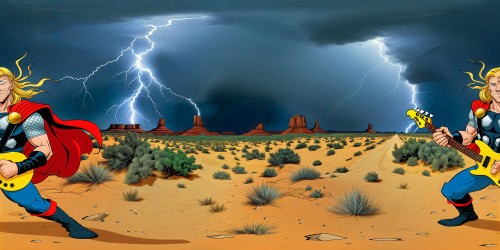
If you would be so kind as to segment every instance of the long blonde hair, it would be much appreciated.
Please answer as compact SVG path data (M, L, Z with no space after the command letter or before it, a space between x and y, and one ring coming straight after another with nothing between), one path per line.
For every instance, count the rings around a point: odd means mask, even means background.
M478 89L479 91L479 97L481 101L486 103L490 103L492 99L490 90L488 87L489 83L489 79L497 73L500 72L500 67L498 67L491 69L487 72L485 76L482 75L485 68L485 63L481 61L477 61L477 62L481 63L482 66L478 74L479 78L483 80L484 81L476 80L474 77L473 73L469 72L463 72L468 75L472 81L472 82L466 85L472 89Z
M26 80L31 76L31 66L33 65L28 65L27 69L29 74L23 77L23 71L20 65L21 60L22 60L26 57L28 53L27 52L15 62L19 72L19 75L15 77L12 72L8 69L0 66L0 76L7 76L8 80L13 83L12 93L13 99L12 104L19 102L23 98L30 98L42 92L46 91L42 90L37 89L42 86L46 80L51 80L48 78L44 78L36 83L32 83Z

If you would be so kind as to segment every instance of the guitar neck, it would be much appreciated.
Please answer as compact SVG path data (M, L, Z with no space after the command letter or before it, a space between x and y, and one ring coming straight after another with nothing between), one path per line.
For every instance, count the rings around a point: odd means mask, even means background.
M446 136L449 142L449 145L456 149L477 162L481 162L483 158L483 156L468 148L462 144L458 142L451 137L450 136ZM432 132L434 133L437 129L438 128L429 123L426 123L426 128L427 128Z

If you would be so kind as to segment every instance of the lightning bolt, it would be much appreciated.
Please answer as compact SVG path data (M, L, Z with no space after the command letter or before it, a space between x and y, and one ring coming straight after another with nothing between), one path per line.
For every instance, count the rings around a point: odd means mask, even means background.
M197 105L192 99L176 93L170 88L160 82L155 76L152 69L144 65L143 61L146 56L155 49L156 44L152 37L157 30L172 26L174 22L188 20L203 19L209 16L201 16L197 17L173 18L167 20L165 24L159 25L148 25L149 31L143 36L133 38L128 47L122 50L116 57L105 62L94 68L91 72L86 75L81 77L69 76L65 76L57 81L68 80L81 81L82 87L76 95L79 97L83 95L82 107L84 107L87 100L95 101L89 89L88 83L100 70L112 64L119 62L126 55L130 55L135 59L127 70L118 73L114 76L125 75L125 80L127 83L128 87L134 86L135 88L132 94L120 103L113 105L106 110L106 117L111 111L115 110L115 119L117 119L118 111L124 107L128 107L127 117L130 114L130 123L134 124L136 117L140 117L148 122L147 118L137 111L136 106L137 99L142 95L146 97L152 104L156 113L161 117L157 104L151 96L151 92L150 88L153 86L159 87L161 95L166 98L165 91L167 91L171 94L187 101L195 108L199 117L200 111ZM146 42L146 48L140 48L137 42Z
M383 38L377 36L377 38L367 41L376 44L378 48L378 53L382 60L381 62L372 67L365 73L361 79L361 82L353 93L349 95L342 99L336 107L340 106L340 104L357 95L362 88L364 87L366 78L372 74L373 74L375 70L379 68L385 64L387 64L398 69L398 77L395 86L386 94L388 95L395 92L398 87L402 81L402 74L406 68L401 64L392 62L387 54L388 49L385 43ZM416 95L417 93L416 86L411 84L408 80L404 80L404 82L408 87L411 92L411 100L408 105L409 106L417 107ZM408 133L409 129L415 124L411 122L405 129L405 133Z

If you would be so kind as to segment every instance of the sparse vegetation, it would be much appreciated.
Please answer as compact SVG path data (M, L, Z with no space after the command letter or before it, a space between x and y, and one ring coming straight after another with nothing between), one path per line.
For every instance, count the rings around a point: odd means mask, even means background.
M226 180L230 180L231 178L230 174L228 172L222 171L218 171L214 173L213 176L214 179Z
M320 148L322 147L319 145L312 145L308 147L308 150L311 151L315 151Z
M92 165L89 167L87 167L67 179L68 183L80 183L99 184L103 183L107 181L112 180L112 176L110 171L102 165Z
M140 199L139 195L138 194L138 190L136 189L132 190L130 190L122 193L124 200L129 201L139 201Z
M400 167L396 168L393 170L393 173L400 174L400 175L404 175L405 173L405 169Z
M282 195L278 190L278 189L268 184L261 184L263 185L253 187L248 193L246 197L247 197L248 203L252 205L265 205L272 204L277 199L281 197Z
M306 191L309 191L313 189L313 187L309 185L308 184L305 188Z
M339 173L346 173L350 171L344 166L343 166L341 167L336 168L334 172Z
M316 189L318 190L314 190L309 196L311 198L322 198L323 196L323 194L320 189Z
M335 154L335 150L331 149L327 151L327 155L330 156Z
M353 189L353 190L335 199L335 204L328 209L329 211L334 213L343 215L364 216L369 216L379 214L380 208L374 204L372 200L358 189Z
M416 166L418 163L418 158L416 157L409 157L407 163L408 166Z
M300 149L308 147L307 146L307 144L305 143L298 143L295 148L296 149Z
M251 234L258 235L269 234L273 232L271 231L277 228L276 226L272 226L266 225L263 223L257 223L250 225L246 225L242 228L238 229L232 229L233 233L240 234Z
M177 186L179 188L186 188L186 185L182 183L178 183Z
M266 168L263 172L263 177L274 177L278 175L278 174L274 168Z
M398 188L403 189L408 189L409 187L408 183L402 183L400 184L399 184Z
M267 161L272 165L277 166L281 164L292 163L296 164L300 163L300 156L292 150L288 148L283 149L281 148L275 153L270 153L270 157Z
M380 180L378 175L379 174L373 171L371 171L367 173L364 178L367 182L379 182Z
M308 167L304 167L295 172L293 172L290 178L293 182L295 182L303 180L312 180L320 178L321 174L321 173L316 170L316 169Z
M358 156L362 154L362 152L360 151L358 151L354 153L354 156Z
M422 173L422 175L426 176L430 176L430 171L426 170L425 169Z
M247 161L255 159L263 160L265 157L265 153L260 153L258 149L253 149L251 153L249 152L245 153L242 157L246 159Z
M322 165L322 162L320 160L316 160L311 164L314 166L318 166Z
M198 200L201 206L206 206L215 204L215 199L214 201L211 197L207 197L201 200Z
M249 177L244 181L246 182L243 184L248 184L253 183L254 179L253 181L253 177Z
M215 204L217 205L212 205L210 208L210 212L214 213L221 212L226 210L226 208L224 204Z
M232 168L232 172L236 174L245 174L248 172L245 169L245 167L240 166L236 166Z

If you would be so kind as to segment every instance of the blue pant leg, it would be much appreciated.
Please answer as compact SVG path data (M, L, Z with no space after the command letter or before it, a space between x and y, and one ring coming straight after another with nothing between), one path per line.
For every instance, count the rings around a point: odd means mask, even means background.
M486 176L474 175L469 172L472 170L477 169L477 165L476 165L463 170L457 174L448 182L444 184L441 192L449 201L455 200L459 200L465 197L468 193L478 191L483 189L490 185L494 185L494 182L490 178Z
M40 214L44 213L49 210L50 206L50 202L42 198L40 194L35 185L30 182L26 187L17 191L10 191L2 190L6 197L20 206L26 209L26 211L32 214Z

